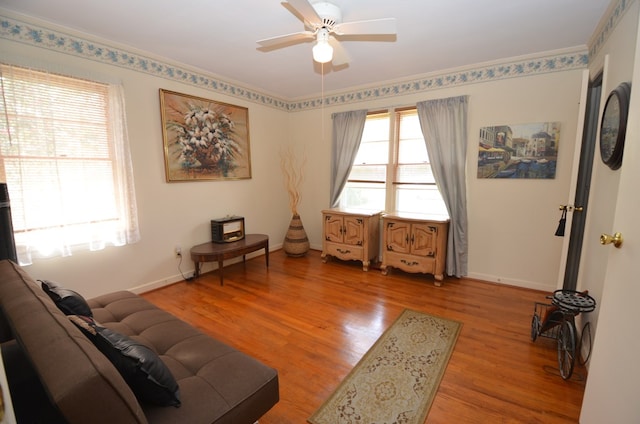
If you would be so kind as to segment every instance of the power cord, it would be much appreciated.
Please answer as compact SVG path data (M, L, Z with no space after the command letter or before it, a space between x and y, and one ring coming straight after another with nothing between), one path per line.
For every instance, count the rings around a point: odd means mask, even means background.
M186 277L181 269L182 260L183 258L181 253L177 253L177 255L179 259L178 266L178 270L180 273L184 281L192 281L194 278L194 276Z

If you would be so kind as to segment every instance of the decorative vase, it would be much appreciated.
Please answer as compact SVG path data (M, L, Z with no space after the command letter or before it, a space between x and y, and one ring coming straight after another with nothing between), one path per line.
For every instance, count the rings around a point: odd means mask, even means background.
M308 252L310 247L308 239L300 218L299 214L295 213L292 218L283 243L283 249L288 256L295 257L302 257Z

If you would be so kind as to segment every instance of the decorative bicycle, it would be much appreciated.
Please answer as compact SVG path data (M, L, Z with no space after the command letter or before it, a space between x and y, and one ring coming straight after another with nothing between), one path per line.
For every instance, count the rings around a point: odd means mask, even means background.
M535 302L531 325L531 338L534 342L538 336L557 339L558 363L560 374L566 381L572 375L576 357L576 349L578 349L581 365L588 361L591 351L591 335L590 322L585 322L579 340L575 323L575 317L581 313L587 313L593 311L596 306L596 301L588 293L562 289L554 291L553 295L545 297L552 301L549 303Z

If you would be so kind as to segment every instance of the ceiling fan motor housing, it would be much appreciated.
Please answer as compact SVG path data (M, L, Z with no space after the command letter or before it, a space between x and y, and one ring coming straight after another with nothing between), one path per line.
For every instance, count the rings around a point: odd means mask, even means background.
M316 2L312 4L313 8L322 20L322 27L325 27L329 29L342 22L342 16L341 11L339 7L329 2L320 1L322 2Z

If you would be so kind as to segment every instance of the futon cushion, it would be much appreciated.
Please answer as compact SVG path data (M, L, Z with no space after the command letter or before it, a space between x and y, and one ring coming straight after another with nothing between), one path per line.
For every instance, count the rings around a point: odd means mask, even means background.
M179 384L182 404L180 408L170 408L144 404L145 415L151 424L171 424L190 422L225 424L254 423L278 401L279 396L277 371L232 347L213 338L193 326L158 308L145 299L130 292L113 292L88 300L96 320L103 326L140 341L157 352Z
M91 317L72 315L68 316L92 341L101 352L113 363L139 400L161 406L172 406L179 407L181 404L178 385L174 377L156 353L148 347L124 335L99 325Z
M67 315L79 315L92 317L93 314L89 306L83 296L76 292L63 287L58 283L46 280L38 280L41 284L44 291L54 302L59 309Z

